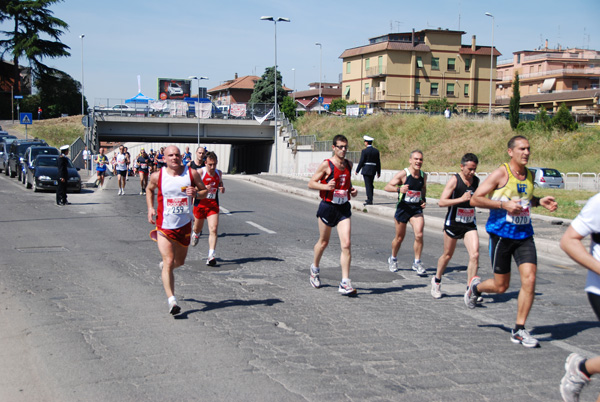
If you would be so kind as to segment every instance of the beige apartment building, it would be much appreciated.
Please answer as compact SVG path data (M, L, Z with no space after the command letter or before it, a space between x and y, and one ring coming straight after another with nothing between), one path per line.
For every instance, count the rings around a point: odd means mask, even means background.
M535 112L542 106L551 111L556 111L561 104L565 103L573 113L599 114L598 101L600 93L600 52L593 50L579 49L575 48L569 49L549 49L547 40L545 47L535 50L526 50L515 52L511 59L499 62L497 69L496 95L498 106L507 108L513 92L512 85L516 72L520 80L521 110Z
M446 98L452 104L456 103L459 110L471 110L474 106L479 110L489 110L490 74L494 69L499 52L494 48L493 63L490 69L491 47L477 46L475 34L470 45L461 45L462 36L466 32L437 29L427 29L415 32L393 33L368 39L370 44L345 50L340 57L343 61L342 96L346 100L386 109L415 109L430 100ZM492 107L496 100L492 97Z

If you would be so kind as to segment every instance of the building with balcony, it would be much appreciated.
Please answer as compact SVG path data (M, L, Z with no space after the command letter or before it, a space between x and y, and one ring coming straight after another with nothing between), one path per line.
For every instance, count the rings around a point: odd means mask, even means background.
M296 102L298 111L314 112L325 111L327 107L324 105L329 105L333 99L341 98L342 94L341 83L327 83L323 82L321 83L317 82L315 83L310 83L308 90L295 92L291 95ZM323 104L319 104L318 99L320 94L323 99ZM321 91L319 91L319 84L321 87Z
M340 57L343 62L342 95L344 99L373 107L389 109L414 109L431 100L446 98L451 104L456 104L459 110L488 109L490 94L490 76L493 72L496 60L500 53L488 46L477 46L475 34L470 45L461 45L463 31L439 30L428 29L403 33L393 33L368 39L370 44L345 50ZM494 61L490 67L490 58Z
M497 68L496 97L499 106L507 108L512 94L512 85L516 72L519 76L520 81L521 111L536 111L542 106L551 111L556 111L561 103L565 103L573 113L598 114L598 97L600 93L600 52L594 50L576 49L549 49L547 40L545 47L535 50L524 50L513 53L512 59L500 61Z

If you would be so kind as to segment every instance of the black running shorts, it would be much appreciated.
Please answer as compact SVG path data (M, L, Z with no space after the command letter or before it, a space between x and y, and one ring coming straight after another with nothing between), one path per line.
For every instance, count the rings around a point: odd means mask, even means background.
M397 207L394 217L398 223L408 223L410 219L414 216L418 215L423 214L423 210L419 204L410 205L408 204L402 204Z
M335 204L323 201L321 201L316 215L320 220L328 226L335 227L341 220L347 219L351 217L351 205L349 201L343 204Z
M537 253L533 237L519 240L503 238L490 233L489 251L493 270L495 274L508 274L511 270L511 256L518 266L525 263L537 264Z
M477 230L477 227L474 225L459 225L449 226L445 225L443 230L450 238L455 239L463 239L466 233L473 230Z

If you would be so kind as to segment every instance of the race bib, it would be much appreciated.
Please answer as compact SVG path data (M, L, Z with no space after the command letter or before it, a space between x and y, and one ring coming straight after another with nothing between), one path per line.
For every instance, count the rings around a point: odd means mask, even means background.
M531 223L530 210L529 206L523 208L521 212L517 215L512 215L508 213L507 213L506 217L506 221L509 223L516 225L526 225Z
M333 195L332 203L337 204L343 204L347 202L348 202L348 191L346 190L334 190Z
M140 163L140 168L142 169L146 169L148 168L148 164L144 163L142 163L141 165Z
M209 199L216 199L216 197L218 189L219 188L215 187L209 189L208 194L206 198Z
M421 201L421 191L410 190L409 189L405 195L404 201L407 203L420 203Z
M457 211L455 220L456 222L465 224L469 223L473 223L475 218L475 209L473 208L457 208Z
M189 214L189 201L188 197L174 197L170 198L167 198L166 203L166 208L164 212L165 215L180 215Z

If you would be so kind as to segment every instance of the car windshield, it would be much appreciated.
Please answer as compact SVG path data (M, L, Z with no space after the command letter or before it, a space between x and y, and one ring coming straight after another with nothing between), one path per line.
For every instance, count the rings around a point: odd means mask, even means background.
M36 158L36 165L39 167L57 167L58 163L58 157L53 157L44 156ZM69 169L74 167L70 159L67 159L68 165Z
M555 169L543 169L543 175L547 177L561 177L561 175L559 171Z
M35 144L27 143L22 143L24 144L20 144L17 149L17 154L21 156L25 153L26 149Z
M31 149L31 159L36 159L34 158L38 155L59 155L59 151L55 148L47 148L35 147Z

